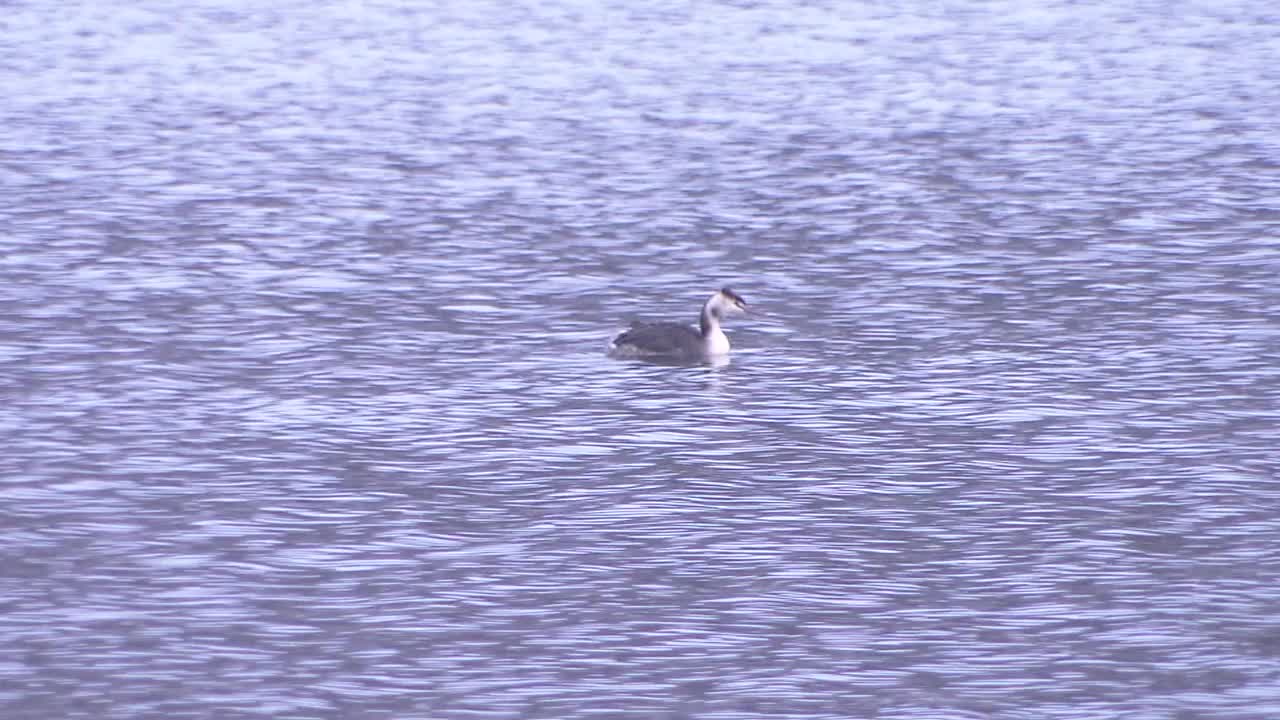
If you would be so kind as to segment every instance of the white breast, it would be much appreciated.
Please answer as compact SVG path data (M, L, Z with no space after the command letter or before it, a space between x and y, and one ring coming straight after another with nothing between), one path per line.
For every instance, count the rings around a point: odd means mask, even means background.
M727 337L722 330L716 328L706 336L706 350L708 355L724 355L729 353L730 349L730 343Z

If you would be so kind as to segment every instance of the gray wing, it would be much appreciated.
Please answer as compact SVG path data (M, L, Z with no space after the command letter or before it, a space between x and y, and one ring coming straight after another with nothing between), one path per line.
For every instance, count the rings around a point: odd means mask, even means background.
M614 346L630 346L646 354L673 355L693 355L699 353L702 343L701 335L691 327L673 322L647 322L635 321L628 330L614 338Z

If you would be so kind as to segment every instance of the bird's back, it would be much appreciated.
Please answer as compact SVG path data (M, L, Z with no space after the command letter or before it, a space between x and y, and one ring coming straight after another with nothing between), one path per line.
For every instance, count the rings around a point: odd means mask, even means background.
M673 322L651 322L635 321L630 328L614 338L613 344L618 350L641 355L663 356L694 359L703 355L703 340L701 335L691 327Z

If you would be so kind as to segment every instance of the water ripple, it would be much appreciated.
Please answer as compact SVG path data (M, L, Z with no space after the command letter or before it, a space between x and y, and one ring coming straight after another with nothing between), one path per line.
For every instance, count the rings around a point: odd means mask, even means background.
M7 238L0 261L0 404L3 590L0 702L5 718L270 717L1124 718L1278 716L1277 533L1274 421L1280 400L1274 109L1280 56L1267 3L1152 8L1143 3L882 5L483 3L421 9L388 2L243 11L209 0L176 17L160 4L12 8L3 138ZM694 319L707 290L729 283L761 312L732 325L733 361L721 367L676 368L608 360L606 340L636 315Z

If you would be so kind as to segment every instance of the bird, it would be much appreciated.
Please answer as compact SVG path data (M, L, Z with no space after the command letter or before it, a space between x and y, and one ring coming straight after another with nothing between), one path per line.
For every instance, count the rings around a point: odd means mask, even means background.
M716 360L729 354L732 345L720 326L722 319L730 315L746 313L746 301L729 287L723 287L708 298L702 307L698 329L676 322L665 321L657 322L634 321L628 329L615 337L611 344L611 352L616 356L685 363L693 363Z

